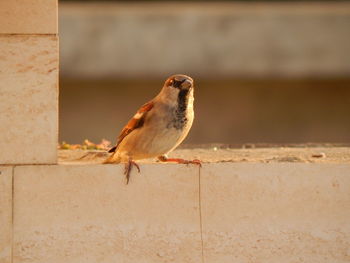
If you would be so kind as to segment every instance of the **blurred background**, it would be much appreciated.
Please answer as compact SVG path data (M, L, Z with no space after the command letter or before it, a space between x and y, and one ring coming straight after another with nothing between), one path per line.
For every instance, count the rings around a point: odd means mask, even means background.
M162 1L59 1L60 59L60 140L79 144L86 138L96 142L104 138L114 142L121 129L140 106L157 94L168 76L177 73L187 74L195 79L195 121L186 144L219 143L237 144L248 143L304 143L311 142L350 143L350 2L344 1L268 1L180 1L176 2Z

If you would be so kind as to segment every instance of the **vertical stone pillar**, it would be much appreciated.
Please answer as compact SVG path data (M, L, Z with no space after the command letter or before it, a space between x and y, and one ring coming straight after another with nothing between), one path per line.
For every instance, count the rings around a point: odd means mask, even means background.
M58 120L58 41L57 18L57 0L13 0L9 1L0 1L0 150L0 164L52 164L57 162Z

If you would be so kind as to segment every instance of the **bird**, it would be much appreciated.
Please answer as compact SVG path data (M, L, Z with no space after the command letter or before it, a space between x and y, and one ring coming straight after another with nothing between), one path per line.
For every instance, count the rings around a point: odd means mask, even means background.
M201 161L197 159L191 160L186 160L178 158L169 158L168 154L176 148L187 136L193 123L194 117L194 111L193 107L194 99L194 82L192 78L186 75L180 74L176 74L167 78L160 92L155 98L144 104L128 122L119 135L115 146L108 151L111 155L103 162L104 164L125 163L125 168L124 173L126 177L126 184L128 184L132 167L135 166L140 173L140 166L134 161L149 158L157 158L162 162L173 162L183 164L195 164L201 166Z

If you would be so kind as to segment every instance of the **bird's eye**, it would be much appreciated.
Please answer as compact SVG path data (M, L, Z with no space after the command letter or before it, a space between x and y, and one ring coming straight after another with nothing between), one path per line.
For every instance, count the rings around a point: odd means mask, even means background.
M169 85L173 85L174 81L172 78L169 82Z

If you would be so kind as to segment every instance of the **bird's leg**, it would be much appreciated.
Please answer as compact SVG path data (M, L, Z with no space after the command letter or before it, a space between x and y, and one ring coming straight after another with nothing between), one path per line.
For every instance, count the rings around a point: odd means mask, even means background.
M139 165L130 158L129 159L127 163L125 163L125 168L124 173L126 177L126 184L128 184L130 177L130 173L133 165L134 166L135 166L140 174L140 169Z
M179 158L169 158L165 155L161 155L163 156L159 156L158 159L162 162L173 162L183 164L194 164L199 165L199 167L203 166L201 165L201 161L197 159L191 160L186 160Z

